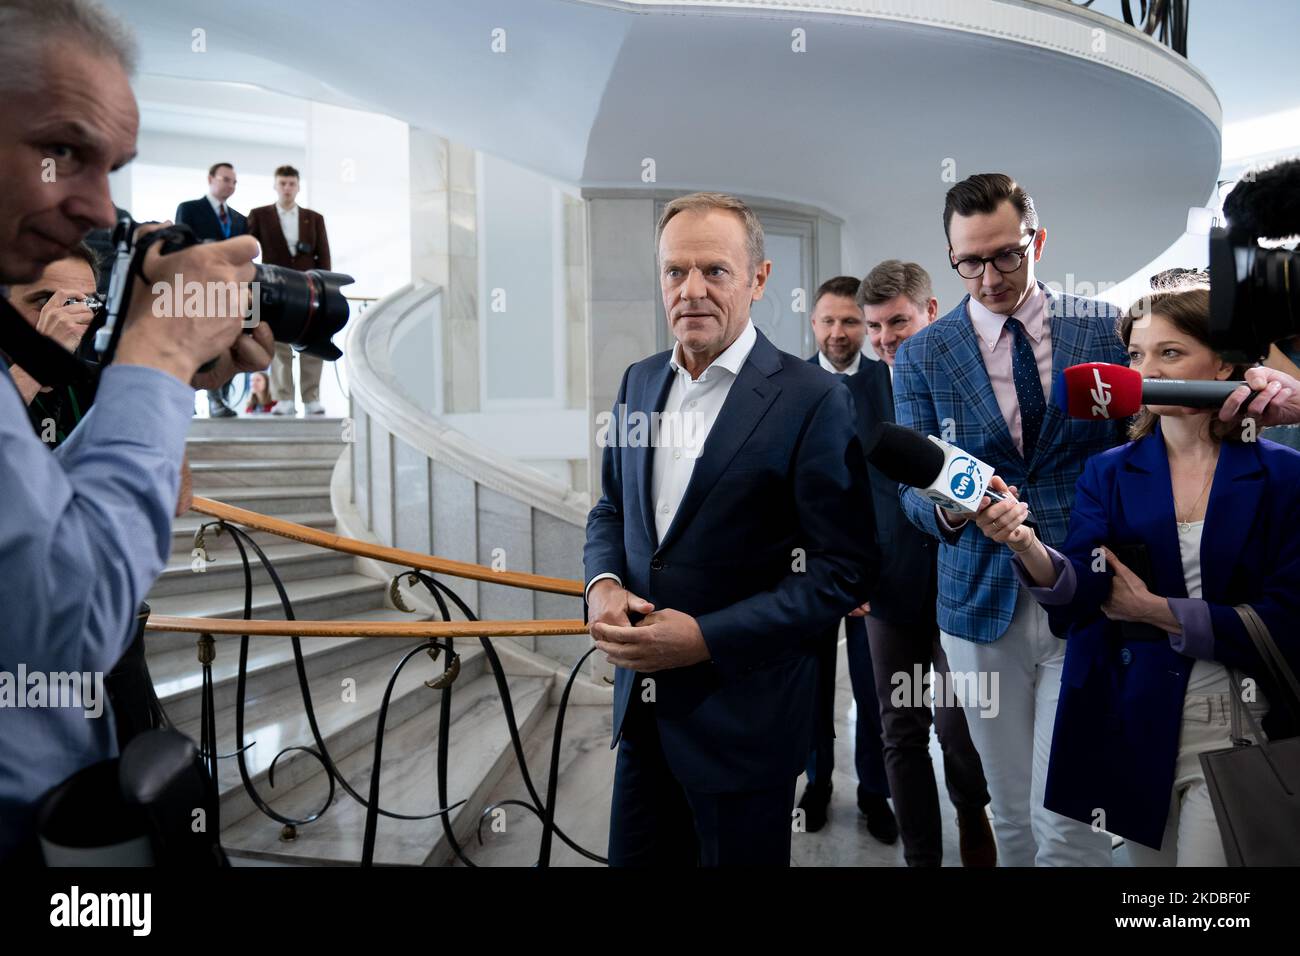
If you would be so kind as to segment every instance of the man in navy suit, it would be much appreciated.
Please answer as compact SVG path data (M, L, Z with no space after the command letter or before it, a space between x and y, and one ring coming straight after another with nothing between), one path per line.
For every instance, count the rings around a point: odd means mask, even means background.
M883 724L884 760L903 836L905 858L909 866L939 866L942 862L942 827L938 794L929 748L931 723L935 726L943 755L946 789L957 814L960 855L964 866L989 867L996 864L996 846L985 808L990 800L980 758L972 742L963 710L953 701L934 693L934 712L923 686L930 673L943 676L950 669L940 641L936 613L937 589L937 542L910 524L899 503L898 486L869 464L879 541L888 559L865 623ZM849 383L861 395L860 420L864 428L894 420L893 369L900 344L931 325L939 312L930 277L920 264L892 259L877 264L862 281L855 299L863 311L867 336L880 361L867 363Z
M871 835L891 845L898 839L898 824L888 801L890 790L883 753L881 715L864 621L860 615L845 618L846 653L857 714L854 749L858 785L856 799ZM866 408L868 375L858 374L861 368L872 363L861 355L866 336L863 310L857 300L860 281L852 276L838 276L823 283L815 293L810 320L818 350L808 361L837 376L853 393L859 436L864 442L869 421ZM838 647L838 627L828 632L822 649L821 670L815 712L815 735L807 766L807 785L799 802L808 832L816 832L824 826L831 795L834 766L834 704Z
M596 434L603 447L602 496L589 515L584 556L589 620L596 645L616 667L612 742L619 748L612 801L609 859L612 865L789 865L795 783L810 750L819 640L845 614L871 596L879 565L862 448L856 432L851 396L831 375L775 348L750 322L750 304L762 296L772 264L764 259L762 226L744 202L721 194L700 192L667 204L657 227L660 284L675 348L633 364L625 373L612 415Z
M236 172L230 163L219 162L210 167L208 175L209 192L205 197L180 203L175 214L174 223L188 225L200 241L219 241L248 233L246 216L228 207L227 202L234 192L237 184ZM220 393L210 390L208 394L209 416L215 418L236 417L237 413L224 402Z

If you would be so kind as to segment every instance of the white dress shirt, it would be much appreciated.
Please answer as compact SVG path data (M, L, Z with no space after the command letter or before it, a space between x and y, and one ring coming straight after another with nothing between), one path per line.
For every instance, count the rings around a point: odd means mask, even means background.
M299 208L296 203L286 210L277 203L276 208L284 236L291 256L298 254L296 249L299 239Z
M836 368L825 355L819 349L818 356L818 362L823 369L832 373L837 374L855 375L859 371L862 359L862 355L861 351L855 355L854 359L846 369L842 370Z
M689 448L682 442L669 443L651 450L652 458L651 492L657 537L661 542L677 513L701 449L717 419L739 372L757 339L757 331L748 319L740 335L694 380L681 362L681 344L675 345L669 364L674 376L662 411L663 417L684 421L691 418L690 430L684 432L690 439ZM611 578L623 584L614 573L602 573L593 577L585 591L602 578Z
M693 421L693 454L682 446L657 448L653 451L651 488L657 537L662 541L676 514L693 471L698 453L714 424L741 368L756 340L757 334L752 322L748 321L740 334L694 381L680 360L681 345L676 345L669 363L674 375L663 409L664 417L683 421L690 417Z

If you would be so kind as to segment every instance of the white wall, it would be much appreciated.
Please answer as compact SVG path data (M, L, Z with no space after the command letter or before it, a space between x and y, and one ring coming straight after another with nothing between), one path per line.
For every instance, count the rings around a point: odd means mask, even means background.
M240 212L274 202L273 173L279 165L294 165L302 174L299 204L322 213L326 219L334 270L354 275L356 282L344 290L350 296L379 297L402 286L410 279L409 154L406 124L385 115L333 107L244 85L143 75L135 85L142 119L136 160L110 178L114 199L141 220L172 218L178 202L203 196L207 189L207 169L215 162L231 162L240 182L230 204Z
M560 405L563 393L562 337L558 334L564 315L562 272L564 251L560 207L553 182L505 161L480 153L478 162L479 244L479 302L482 408L508 407L522 403ZM504 295L504 311L499 307Z
M404 124L384 115L340 108L315 102L309 103L303 174L304 190L311 185L310 207L322 213L326 219L334 270L351 274L357 281L344 289L351 296L382 297L410 281L410 207L408 127Z

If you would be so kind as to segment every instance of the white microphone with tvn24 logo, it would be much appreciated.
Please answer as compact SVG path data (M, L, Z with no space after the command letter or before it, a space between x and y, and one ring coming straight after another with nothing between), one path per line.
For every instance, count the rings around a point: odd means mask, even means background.
M967 452L934 436L927 436L891 422L880 422L868 438L866 452L867 460L889 479L914 488L934 504L951 512L973 517L985 496L996 502L1006 500L1006 496L988 487L996 469ZM1025 523L1033 525L1033 516L1027 515Z

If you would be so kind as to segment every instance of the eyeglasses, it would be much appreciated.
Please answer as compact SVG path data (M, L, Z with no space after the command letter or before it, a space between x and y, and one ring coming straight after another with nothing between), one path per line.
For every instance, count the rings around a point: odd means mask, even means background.
M992 257L967 257L950 263L951 267L956 270L962 278L973 279L983 276L987 263L992 263L996 270L1004 274L1014 273L1020 268L1034 242L1037 229L1029 237L1025 245L1015 250L1000 253Z

